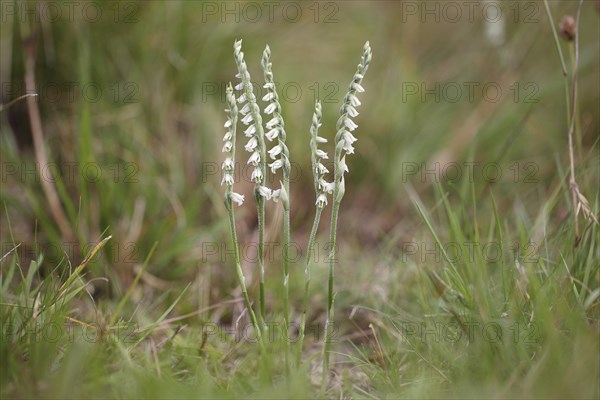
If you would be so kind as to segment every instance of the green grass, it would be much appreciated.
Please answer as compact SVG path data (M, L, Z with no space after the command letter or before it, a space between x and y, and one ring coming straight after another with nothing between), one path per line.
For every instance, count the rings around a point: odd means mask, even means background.
M64 167L55 187L76 240L66 242L50 212L39 179L20 173L34 166L35 155L28 141L28 117L22 101L1 112L0 315L0 397L7 398L304 398L319 396L321 354L327 299L327 224L321 223L316 242L302 366L285 378L282 333L267 341L266 356L241 333L248 324L228 247L229 229L219 174L225 85L235 73L231 44L241 37L253 79L263 76L257 61L266 42L271 47L278 80L301 87L303 95L282 102L291 157L302 175L291 182L293 239L304 252L314 211L308 131L317 89L324 108L321 133L332 141L342 95L363 42L370 40L374 58L364 82L355 155L350 160L339 224L332 376L327 398L600 398L600 227L579 217L583 237L576 248L568 181L567 107L560 61L543 7L532 8L539 22L514 21L514 10L531 11L506 1L506 44L499 50L485 40L482 21L449 23L402 16L402 6L393 2L339 2L335 23L315 23L307 2L300 22L290 23L276 14L275 22L222 22L216 17L203 15L201 2L140 2L135 24L103 17L99 23L61 19L44 29L37 50L37 81L41 88L58 82L64 91L59 102L41 94L39 101L49 159ZM581 22L578 111L575 138L576 178L597 216L600 201L598 17L593 2L584 2ZM465 82L498 83L506 96L497 102L485 101L480 91L457 102L402 94L403 84L446 85ZM21 22L10 18L2 22L1 79L22 88L24 72ZM259 288L251 245L255 240L255 213L249 203L236 211L250 295L257 303ZM282 322L280 246L266 251L266 312L268 321ZM290 320L299 323L303 299L305 259L290 262ZM104 95L94 103L77 91L71 101L63 82L97 83ZM66 174L67 162L98 166L103 176L96 181ZM438 183L412 168L448 168L450 160L463 167L461 178L453 180L449 168ZM278 208L267 206L266 241L279 231ZM555 19L576 11L576 2L549 2ZM485 177L482 166L496 162L504 175L495 183ZM573 45L560 40L568 67L572 64ZM252 183L240 182L235 188L251 198ZM320 21L335 9L320 2ZM466 162L479 162L470 180L466 174ZM330 208L325 209L321 221L330 220ZM95 254L93 246L111 236Z

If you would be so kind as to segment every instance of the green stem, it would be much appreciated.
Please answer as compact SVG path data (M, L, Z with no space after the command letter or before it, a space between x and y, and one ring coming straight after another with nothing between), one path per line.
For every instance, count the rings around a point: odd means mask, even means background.
M232 201L231 197L228 195L225 201L229 217L231 237L235 260L237 277L241 288L244 301L254 329L256 333L257 340L263 349L262 331L259 327L257 320L250 301L245 282L245 278L241 266L240 261L238 241L236 232L234 215Z
M265 289L265 280L264 257L264 232L265 210L264 198L257 194L256 199L257 199L258 229L258 252L259 274L259 317L262 328L265 333L267 328L266 321L266 312Z
M314 243L320 220L321 215L323 208L317 207L314 221L311 230L309 238L306 265L304 273L305 277L305 284L304 291L303 308L300 325L299 334L299 339L296 365L300 366L302 357L304 337L305 337L305 328L308 305L309 291L311 276L311 265Z
M289 372L289 358L290 348L289 325L289 249L291 236L290 233L290 203L289 199L290 195L289 188L289 172L284 167L283 178L283 185L288 198L283 201L284 210L283 229L283 280L284 292L283 296L284 308L284 314L285 350L285 366L286 372Z
M574 135L575 133L574 144L577 149L577 154L579 159L583 159L582 138L582 134L581 129L579 108L578 108L576 103L573 106L574 115L571 117L571 110L568 111L568 119L570 122L570 118L574 118ZM575 51L574 46L570 46L569 51L572 68L573 72L577 67L577 63L575 59ZM574 97L573 102L577 101ZM570 96L567 94L567 98ZM567 86L568 90L568 83Z
M264 254L264 236L265 214L265 202L263 197L258 192L258 188L262 185L258 183L255 188L255 196L257 205L258 223L258 255L259 277L259 315L263 331L266 332L267 329L266 320L265 283L264 282L265 277ZM258 107L255 102L249 100L251 111L257 131L257 139L260 152L260 169L262 173L263 183L266 179L266 148L264 138L264 131L262 125L262 119ZM252 91L250 85L246 85L246 95L248 99L252 98Z
M547 16L549 20L551 29L553 34L555 45L557 49L560 58L563 76L567 77L567 70L565 61L558 36L553 18L548 2L548 0L544 0L544 4Z
M335 260L336 238L337 224L340 202L336 200L338 196L339 188L339 181L336 176L336 183L333 195L334 203L333 203L331 220L330 237L329 271L328 284L328 304L327 317L325 327L325 331L323 355L323 361L321 391L324 392L327 384L329 369L330 342L334 315L334 300L335 296L334 289L334 274Z

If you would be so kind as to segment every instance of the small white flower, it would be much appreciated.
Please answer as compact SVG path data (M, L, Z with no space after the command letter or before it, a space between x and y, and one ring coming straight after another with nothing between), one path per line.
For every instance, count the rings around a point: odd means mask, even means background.
M231 141L226 141L222 149L222 152L230 152L233 146Z
M317 199L315 204L320 208L322 208L327 205L327 197L325 194L321 193L317 198Z
M355 82L353 82L352 85L353 89L355 89L357 93L361 93L365 91L365 90L359 83Z
M252 153L257 146L258 145L256 137L252 137L245 146L245 150Z
M233 202L234 202L239 206L241 206L243 204L244 200L244 195L239 194L235 192L231 192L231 198Z
M317 149L316 152L317 157L323 159L328 159L328 157L327 153L320 149Z
M278 125L279 121L279 119L278 118L274 118L267 122L266 127L267 129L271 129L277 125Z
M233 185L234 183L234 179L232 174L226 173L223 177L221 183L221 185L226 184L229 186Z
M343 150L346 151L347 154L354 154L354 148L351 143L347 142L344 139L343 143L344 142Z
M329 172L329 171L323 164L319 162L316 167L317 173L317 174L322 175L323 175Z
M263 86L263 88L268 89L274 88L275 86L274 82L266 82Z
M346 156L344 155L345 156L341 158L338 165L340 169L346 172L347 174L349 171L345 160Z
M271 129L270 131L265 134L265 135L269 141L273 141L274 139L278 137L279 133L279 128L276 127L276 128Z
M277 159L279 160L276 160L272 163L268 164L268 165L271 169L271 171L274 175L278 169L282 168L283 164L282 160L281 159Z
M276 158L283 150L281 144L277 144L277 145L268 151L269 155L271 158L272 159L276 159Z
M249 113L250 111L250 107L249 103L246 103L243 108L239 111L242 115L245 115Z
M327 139L319 136L316 136L316 142L319 143L327 143L328 141Z
M324 192L331 194L333 191L335 186L333 182L328 182L323 179L322 178L319 182L319 189Z
M344 125L351 131L355 130L358 126L352 120L348 118L345 118L344 121Z
M269 92L264 96L263 96L262 100L266 102L269 102L274 99L275 96L273 92Z
M249 125L253 120L252 114L248 114L242 119L242 123L245 125Z
M269 115L273 113L276 109L276 107L277 107L275 103L271 103L264 109L265 114Z
M260 161L260 153L257 151L255 151L248 160L247 164L251 164L255 166L257 166Z
M243 94L237 99L238 103L240 103L240 104L245 102L246 100L246 95L245 93L241 93Z
M245 87L244 86L243 82L239 82L235 87L235 90L241 90ZM241 78L240 74L239 73L237 74L236 75L237 78Z
M280 180L279 198L283 203L285 205L289 205L289 197L284 186L282 182Z
M227 170L232 170L234 166L234 164L233 160L231 156L228 156L224 161L222 165L222 169Z
M257 183L260 183L262 180L262 173L260 169L259 168L255 168L252 173L251 176L251 180Z
M229 118L225 123L224 126L226 128L228 128L232 126L232 122Z
M344 130L343 133L343 140L347 142L348 143L352 144L357 141L357 138L352 135L353 134L348 131Z
M229 141L231 140L233 136L232 137L232 133L231 131L227 131L225 135L224 136L223 141Z
M271 199L276 203L279 201L281 192L281 189L276 189L278 190L273 190L271 195Z
M352 118L353 118L359 115L358 111L351 105L348 105L347 108L348 115Z
M362 80L364 76L362 74L358 73L356 73L354 77L356 78L354 79L358 79Z
M359 99L358 99L356 95L352 94L349 97L350 103L353 107L357 107L361 105L361 103Z
M241 79L241 73L239 72L234 76L238 79ZM240 86L238 85L237 84L236 89L237 89L239 90L237 86ZM241 44L240 45L241 47Z
M272 190L264 186L260 186L258 189L259 194L267 200L271 199L272 195Z
M247 126L249 127L245 129L244 134L247 137L252 137L256 131L256 127L254 123L253 125Z

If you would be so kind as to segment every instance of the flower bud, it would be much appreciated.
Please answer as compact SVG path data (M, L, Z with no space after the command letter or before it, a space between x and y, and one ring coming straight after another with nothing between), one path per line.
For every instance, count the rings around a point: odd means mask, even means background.
M280 180L281 189L280 187L279 198L281 200L285 210L289 209L289 199L288 194L282 182Z
M567 41L571 41L575 39L576 33L576 22L574 18L570 15L565 15L559 23L559 29L560 35Z

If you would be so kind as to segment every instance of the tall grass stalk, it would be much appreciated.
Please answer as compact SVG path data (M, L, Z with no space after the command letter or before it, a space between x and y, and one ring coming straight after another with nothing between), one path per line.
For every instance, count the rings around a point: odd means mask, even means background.
M597 219L592 211L588 200L581 192L575 174L574 137L576 123L578 116L577 100L578 86L579 43L579 27L581 11L583 0L579 1L575 20L574 43L574 57L572 69L572 74L571 91L569 94L569 84L567 76L567 71L565 62L552 16L547 0L544 1L547 15L550 21L556 47L559 54L565 80L565 86L567 110L567 120L569 127L567 132L569 156L569 190L571 197L575 239L574 246L577 247L581 238L578 216L581 211L587 221L598 223Z

